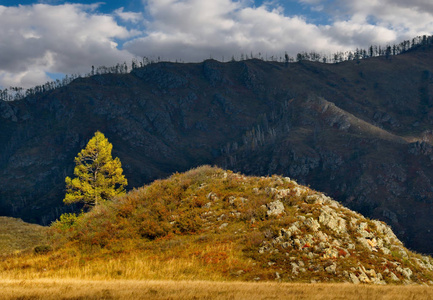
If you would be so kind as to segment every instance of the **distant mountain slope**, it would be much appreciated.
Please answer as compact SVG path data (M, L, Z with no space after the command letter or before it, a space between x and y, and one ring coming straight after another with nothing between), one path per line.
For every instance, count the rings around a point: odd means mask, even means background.
M130 256L150 256L157 270L159 264L169 264L173 266L172 274L207 274L205 278L218 278L254 281L269 280L315 282L345 282L378 284L397 283L432 283L433 259L407 250L387 225L380 221L367 219L361 215L348 209L325 195L298 184L288 177L250 177L216 168L203 166L181 174L177 173L166 179L135 190L110 202L101 205L72 222L57 222L51 229L55 252L49 255L54 261L50 265L73 269L80 257L86 260L86 274L97 274L95 262L103 254L108 264L112 261L120 260L113 274L122 274L137 279L155 275L155 271L143 272L134 263L126 269L121 262L141 260ZM180 261L188 261L189 271L183 271Z
M67 86L14 102L0 102L0 213L46 224L68 209L61 203L64 193L64 178L72 173L75 156L97 129L102 131L113 144L114 155L120 157L131 188L178 171L183 171L201 164L215 164L248 174L264 175L277 173L287 175L326 193L353 209L389 223L407 246L423 253L433 253L432 184L433 92L433 49L428 45L398 56L372 58L335 64L324 64L306 61L288 64L256 60L222 63L211 60L195 64L158 63L134 70L129 74L109 74L77 79Z

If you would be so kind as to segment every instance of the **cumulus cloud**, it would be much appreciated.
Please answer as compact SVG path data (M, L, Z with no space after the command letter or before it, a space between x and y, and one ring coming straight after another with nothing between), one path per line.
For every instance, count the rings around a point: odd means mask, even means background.
M307 6L312 10L327 12L331 21L326 26L309 23L307 19L301 16L288 17L277 2L264 2L267 4L257 7L252 7L250 2L229 0L202 1L198 0L147 0L145 9L150 21L147 25L145 35L140 38L132 40L125 44L125 49L139 56L160 56L166 59L182 59L186 61L197 61L211 56L218 59L251 52L278 56L287 51L290 55L296 55L297 52L314 50L325 53L348 50L360 47L366 48L372 44L382 45L401 41L422 34L427 34L433 31L432 20L433 4L426 0L416 0L410 4L403 0L355 0L351 1L339 0L334 1L324 0L299 0L300 4Z
M0 6L0 58L0 86L22 86L29 87L49 80L46 72L67 74L89 72L91 65L111 65L125 60L129 60L133 57L129 52L118 49L115 39L125 39L131 37L131 32L118 25L112 16L94 13L98 5L87 5L69 4L54 6L42 4L36 4L31 6L8 7Z
M128 22L137 23L143 20L143 16L141 13L131 12L125 12L123 7L120 8L115 10L114 13L116 15L121 19L124 21Z
M224 57L229 58L233 55L252 52L273 55L281 55L286 50L292 52L306 50L329 51L342 49L343 45L334 42L333 38L324 34L329 30L325 27L307 23L303 17L286 17L281 7L265 5L258 7L252 7L246 2L227 0L202 1L198 0L148 0L146 4L146 10L153 21L148 25L146 35L125 44L124 48L137 55L161 56L167 59L175 59L179 58L189 61L197 61L211 56L220 59Z
M113 65L119 62L130 61L133 56L159 57L172 60L199 61L210 57L229 60L234 54L238 59L240 54L259 53L270 56L283 56L286 51L292 56L302 51L316 51L328 54L338 51L352 50L357 47L366 48L372 44L382 45L396 43L416 36L433 33L433 3L429 0L351 0L295 0L302 8L296 16L296 10L287 11L291 8L285 0L262 1L262 6L254 6L253 0L142 0L143 8L142 12L129 12L120 7L110 15L98 13L99 4L88 5L70 4L57 5L37 4L30 6L6 7L0 5L0 86L18 85L29 86L48 80L46 72L67 74L88 72L91 65ZM315 24L301 13L312 12L326 14L327 24ZM55 3L60 0L44 0L48 3Z
M396 39L404 39L411 38L417 35L430 34L433 32L433 3L429 0L414 0L410 1L402 0L384 0L380 1L374 0L354 0L350 1L338 0L335 5L339 7L338 13L340 13L340 16L334 15L335 18L341 20L342 15L351 21L361 24L372 24L379 27L391 30L395 33Z

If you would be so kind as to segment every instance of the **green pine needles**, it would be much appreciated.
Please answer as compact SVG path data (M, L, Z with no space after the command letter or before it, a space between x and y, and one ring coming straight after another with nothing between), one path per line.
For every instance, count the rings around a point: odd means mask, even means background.
M111 154L112 150L112 145L102 132L97 131L93 137L75 159L75 167L74 172L75 178L66 177L65 181L67 193L63 201L67 204L78 202L82 202L89 206L95 206L115 196L124 194L127 181L124 175L119 158L113 159Z

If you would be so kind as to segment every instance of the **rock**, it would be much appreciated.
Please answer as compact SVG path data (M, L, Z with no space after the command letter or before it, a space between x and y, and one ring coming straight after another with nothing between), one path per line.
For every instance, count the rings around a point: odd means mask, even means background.
M337 266L334 262L333 264L325 268L325 271L328 273L332 274L336 274L336 268Z
M315 232L320 228L320 224L314 219L310 217L311 218L308 218L302 223L306 226L312 231Z
M309 204L318 204L322 205L326 200L326 197L322 194L317 194L313 195L308 195L305 199L304 201Z
M361 274L358 277L359 281L363 283L370 283L371 281L367 275L361 270L360 269Z
M216 193L212 192L211 192L205 197L209 200L214 201L218 201L219 199Z
M221 230L227 227L228 225L228 223L224 223L220 225L219 228Z
M319 217L319 222L338 233L346 233L347 231L346 224L346 220L338 216L336 212L331 208L327 206L324 206L320 211L321 213Z
M324 252L323 256L321 257L324 259L333 259L338 258L339 255L337 250L333 248L327 248Z
M358 237L357 239L360 244L365 248L370 251L377 251L377 249L372 247L372 243L373 244L370 239L367 239L363 237Z
M299 273L299 266L295 263L293 262L290 264L292 268L292 272L294 275L298 275Z
M374 236L371 232L367 231L368 225L366 222L361 222L356 230L357 233L359 234L364 238L372 238Z
M328 238L327 234L322 232L323 231L318 231L315 236L316 236L317 239L322 242L328 241Z
M292 189L294 192L295 197L300 197L301 195L302 192L303 194L304 190L305 189L300 188L302 187L297 186Z
M277 200L272 202L267 205L268 210L267 213L268 216L277 216L282 214L283 212L284 214L284 204L279 200Z
M392 272L391 273L390 271L389 276L391 280L396 282L401 280Z
M396 271L400 272L401 274L409 280L410 280L413 273L411 269L409 268L401 268L399 265L396 269Z
M217 219L217 221L220 221L226 219L226 215L225 214L221 214Z
M278 189L280 190L276 190L276 194L275 194L277 199L281 200L282 199L287 199L290 195L290 189Z
M349 273L349 278L353 284L360 284L360 281L357 276L353 273Z

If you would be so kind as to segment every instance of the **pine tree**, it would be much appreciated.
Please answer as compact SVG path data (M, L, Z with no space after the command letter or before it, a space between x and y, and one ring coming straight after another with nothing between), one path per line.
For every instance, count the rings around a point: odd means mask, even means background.
M75 178L66 177L65 181L67 193L63 201L67 204L78 202L83 202L88 206L95 206L115 196L120 195L125 193L124 187L128 184L124 175L119 158L113 159L111 154L112 150L112 145L105 136L101 132L97 131L92 139L88 143L86 147L79 153L75 160L76 165L74 171Z

